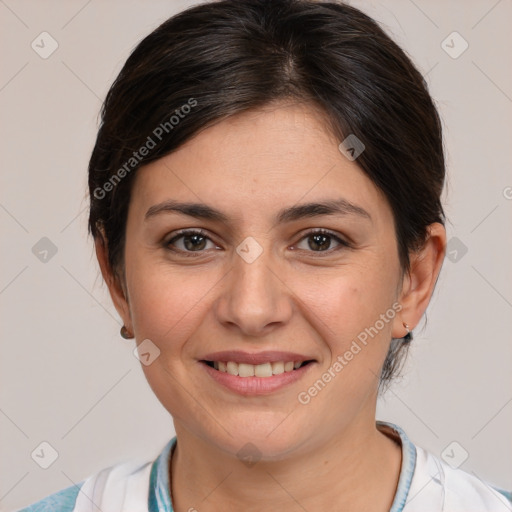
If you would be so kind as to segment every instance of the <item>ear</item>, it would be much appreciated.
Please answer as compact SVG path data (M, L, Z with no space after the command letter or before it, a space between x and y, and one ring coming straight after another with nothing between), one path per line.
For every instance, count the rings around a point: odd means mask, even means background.
M410 272L404 277L399 301L402 306L400 314L395 317L392 334L393 338L400 338L406 335L407 331L403 323L408 325L410 330L416 327L427 308L434 290L444 259L446 248L446 232L444 226L439 223L433 223L428 228L428 237L422 249L410 254Z
M95 250L103 278L108 287L110 295L115 307L128 331L133 332L129 304L124 284L121 280L112 270L108 261L108 242L102 230L102 236L95 238Z

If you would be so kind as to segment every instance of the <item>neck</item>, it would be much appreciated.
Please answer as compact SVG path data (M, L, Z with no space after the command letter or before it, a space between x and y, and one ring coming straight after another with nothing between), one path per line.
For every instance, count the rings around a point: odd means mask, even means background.
M391 507L397 487L401 466L401 448L391 439L377 430L374 420L364 428L359 424L351 426L327 443L322 443L308 451L281 461L260 461L250 466L210 445L176 425L178 443L172 458L170 472L174 512L194 511L210 512L244 510L248 511L275 510L306 510L310 512L319 512L327 509L344 510L371 510L375 512L388 512Z

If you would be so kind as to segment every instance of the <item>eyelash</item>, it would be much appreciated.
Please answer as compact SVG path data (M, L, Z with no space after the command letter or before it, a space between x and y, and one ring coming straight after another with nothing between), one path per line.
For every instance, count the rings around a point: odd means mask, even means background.
M168 241L164 243L164 247L172 252L177 253L186 257L198 257L205 252L204 250L200 251L184 251L180 249L173 249L169 246L180 239L188 236L199 235L213 242L206 232L200 229L186 230L181 231L175 236ZM299 242L311 236L319 234L328 236L340 244L340 247L323 251L305 251L315 254L315 257L321 257L325 254L329 255L342 248L352 248L351 244L336 235L332 232L325 229L317 229L311 230L303 235L299 241Z

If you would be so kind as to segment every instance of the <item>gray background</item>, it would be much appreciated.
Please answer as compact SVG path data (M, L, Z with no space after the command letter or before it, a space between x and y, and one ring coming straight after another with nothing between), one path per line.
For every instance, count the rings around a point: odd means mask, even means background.
M0 510L11 510L75 483L104 467L131 459L150 460L174 434L171 418L152 393L132 352L135 342L119 338L120 321L100 276L91 240L87 235L86 168L96 133L100 103L128 55L139 40L170 15L189 5L191 1L38 1L0 0L0 43L2 62L0 74L1 152L0 222L3 242L0 275L0 301L2 329L0 411ZM510 0L449 1L398 0L383 2L351 2L380 21L424 73L443 117L449 176L444 196L448 223L449 252L428 312L428 326L419 325L404 378L396 383L379 405L377 418L398 423L416 443L439 456L454 441L447 453L461 460L468 454L462 468L493 484L512 489L512 390L510 333L512 328L512 199L511 150L512 74L510 65L512 5ZM47 469L42 469L30 455L45 440L58 452L58 459ZM56 51L44 60L30 45L45 30L59 43ZM58 250L44 257L39 240L46 236ZM444 50L459 53L463 42L450 34L455 30L468 42L469 48L455 59ZM45 39L46 52L51 40Z

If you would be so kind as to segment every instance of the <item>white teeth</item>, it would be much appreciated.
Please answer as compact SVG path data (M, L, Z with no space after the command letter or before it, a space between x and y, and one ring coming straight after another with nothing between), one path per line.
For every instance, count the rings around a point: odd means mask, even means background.
M250 377L255 375L255 369L254 365L241 363L239 364L238 365L238 375L241 377Z
M272 367L271 363L263 363L265 364L261 364L254 367L254 375L257 377L271 377L273 373L272 372Z
M238 376L239 372L239 366L237 363L233 362L227 362L227 373L231 375Z
M272 372L275 376L276 375L284 373L284 362L274 362L271 364L272 368Z
M213 364L214 368L220 371L231 375L243 377L250 377L254 376L259 377L269 377L281 374L285 372L290 372L301 367L303 361L290 361L286 362L282 361L276 362L269 362L257 365L242 363L215 361Z

